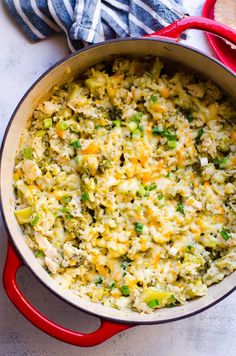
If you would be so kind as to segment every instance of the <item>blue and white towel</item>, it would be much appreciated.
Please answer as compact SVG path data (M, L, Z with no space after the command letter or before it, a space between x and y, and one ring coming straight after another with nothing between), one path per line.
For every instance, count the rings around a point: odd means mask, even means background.
M37 41L49 36L54 32L64 31L67 37L68 45L70 50L74 51L84 46L85 43L97 43L111 38L132 36L140 36L154 32L168 25L178 19L184 16L185 12L180 5L181 0L76 0L4 0L9 11L13 17L31 40Z

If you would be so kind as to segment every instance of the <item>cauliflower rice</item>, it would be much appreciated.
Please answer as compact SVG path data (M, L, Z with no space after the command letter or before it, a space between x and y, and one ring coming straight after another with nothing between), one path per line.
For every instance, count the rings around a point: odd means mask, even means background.
M128 309L148 313L153 312L156 308L169 307L183 304L189 299L206 295L210 285L217 283L236 269L236 186L236 111L229 99L212 83L185 71L164 66L158 58L133 59L117 58L110 64L99 64L87 71L84 76L61 87L54 87L49 100L42 102L35 110L23 134L15 162L14 177L16 197L16 217L23 230L26 241L39 261L53 278L65 289L70 289L83 298L122 310Z

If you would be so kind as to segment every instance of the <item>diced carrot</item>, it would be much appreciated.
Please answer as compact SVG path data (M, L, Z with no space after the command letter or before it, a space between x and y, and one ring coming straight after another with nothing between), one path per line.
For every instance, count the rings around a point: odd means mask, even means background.
M176 154L177 154L177 159L178 165L179 167L183 167L183 154L182 150L178 150Z
M164 108L157 103L153 103L152 106L153 111L160 113L162 113L164 110Z
M204 189L207 189L210 185L211 184L207 181L205 181L203 185Z
M155 254L157 255L155 256L153 264L156 266L159 262L160 260L160 253L157 253L159 254Z
M219 213L220 214L224 214L224 210L220 205L217 209L217 210Z
M58 136L63 139L64 135L64 132L61 127L60 123L57 123L55 127L55 130Z
M133 164L138 164L138 159L137 158L133 156L134 157L130 157L130 162Z
M109 96L110 97L114 97L115 95L115 89L113 87L109 86L108 88L107 86L107 92Z
M162 170L163 166L163 160L162 159L158 161L157 165L156 170L158 173Z
M225 224L227 221L224 215L215 215L214 218L215 223L220 223Z
M168 88L164 87L165 88L161 89L161 94L164 98L168 98L169 96L169 92Z
M232 166L236 166L236 157L233 157L231 160L231 164Z
M21 175L21 171L20 170L16 170L18 171L15 171L13 177L14 175L14 179L16 182L19 178L20 180Z
M140 163L144 166L147 161L149 157L146 153L142 153L139 158Z
M189 136L187 136L185 144L186 144L186 147L189 147L191 144L191 140Z
M143 171L142 180L143 183L147 183L148 182L152 179L152 175L150 171Z
M86 148L82 150L82 154L86 155L93 154L98 154L99 152L99 145L95 142L91 142Z
M235 130L231 132L231 139L233 143L236 143L236 130Z

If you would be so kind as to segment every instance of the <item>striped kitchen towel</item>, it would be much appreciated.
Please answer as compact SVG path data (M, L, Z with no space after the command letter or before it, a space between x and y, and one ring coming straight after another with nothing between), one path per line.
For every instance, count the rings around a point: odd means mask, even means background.
M151 33L160 29L180 18L184 16L185 12L180 4L181 0L76 0L4 0L9 11L13 17L31 40L35 41L40 40L50 35L54 32L64 31L67 37L68 45L70 50L74 51L84 46L85 43L97 43L105 40L119 37L136 36L140 36Z

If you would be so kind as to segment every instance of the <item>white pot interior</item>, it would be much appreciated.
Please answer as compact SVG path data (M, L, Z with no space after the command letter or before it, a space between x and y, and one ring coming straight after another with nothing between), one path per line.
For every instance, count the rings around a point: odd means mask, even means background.
M160 309L152 314L146 315L130 311L122 311L111 308L84 300L67 290L62 290L37 261L34 255L25 242L22 231L14 215L14 204L15 198L13 188L13 174L14 161L16 152L22 132L36 105L45 98L52 86L56 84L60 85L68 80L69 78L77 76L90 66L114 55L130 55L134 56L147 55L153 55L171 59L172 61L179 62L201 73L211 79L224 90L236 99L236 79L234 75L216 62L194 50L174 43L168 43L163 40L143 39L130 39L123 41L118 41L91 47L89 49L71 57L54 68L41 78L27 94L17 109L8 130L2 150L1 173L1 193L3 212L8 229L16 247L26 263L40 280L52 290L56 294L75 306L104 318L111 318L117 321L139 323L156 323L184 317L197 312L209 306L222 298L235 288L236 284L236 272L227 277L220 283L210 287L208 296L196 299L189 302L185 305L180 307Z

